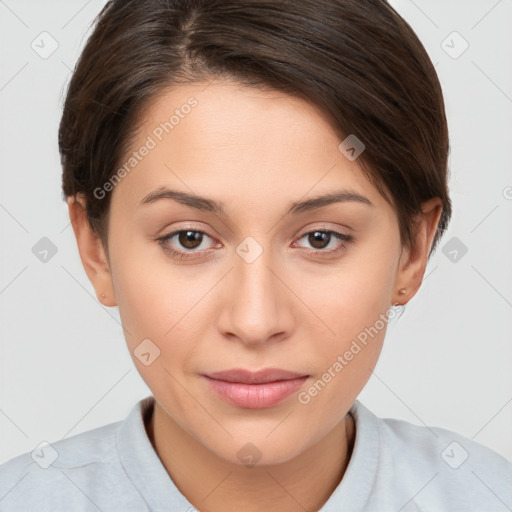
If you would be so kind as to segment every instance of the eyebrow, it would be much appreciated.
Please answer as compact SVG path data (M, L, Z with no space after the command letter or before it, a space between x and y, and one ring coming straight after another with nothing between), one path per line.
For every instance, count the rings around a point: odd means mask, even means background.
M226 214L223 203L208 198L185 192L169 189L165 187L161 187L150 193L142 199L140 206L151 204L161 200L173 200L188 207L203 211L209 212L223 216L226 216ZM340 190L302 201L292 202L286 214L286 215L297 214L316 209L336 203L351 202L355 202L374 207L374 204L366 197L349 190Z

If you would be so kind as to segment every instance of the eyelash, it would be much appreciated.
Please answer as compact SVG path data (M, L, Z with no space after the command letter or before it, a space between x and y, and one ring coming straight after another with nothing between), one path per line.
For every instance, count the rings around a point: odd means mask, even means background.
M196 254L205 253L211 253L214 249L192 252L178 251L170 248L166 243L175 236L181 233L190 231L194 233L199 233L207 236L212 239L207 233L201 230L191 227L189 228L184 228L176 231L155 240L162 246L162 248L174 258L185 259L195 258ZM315 255L330 256L346 249L347 245L354 241L354 236L343 234L332 230L319 228L303 233L299 238L299 240L311 234L319 232L332 235L340 241L340 243L335 249L325 250L309 250L309 254Z

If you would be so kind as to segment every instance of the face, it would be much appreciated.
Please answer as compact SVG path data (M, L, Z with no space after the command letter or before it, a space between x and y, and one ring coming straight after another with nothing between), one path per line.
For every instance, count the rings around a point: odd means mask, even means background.
M111 282L134 363L170 422L174 423L216 455L228 461L240 463L239 449L249 442L259 449L262 465L283 462L310 448L341 422L368 379L378 359L385 333L386 319L396 293L398 269L402 251L396 214L358 167L357 160L351 162L338 149L341 140L323 116L307 102L276 92L264 92L226 82L180 86L165 92L147 108L126 160L130 169L113 188L109 226L109 257ZM282 391L287 384L269 385L259 393L226 384L227 394L221 397L205 374L240 368L255 372L267 368L283 369L306 376L289 384L288 395ZM313 198L339 193L339 201L310 203ZM185 193L209 200L185 199ZM176 112L171 126L165 123Z

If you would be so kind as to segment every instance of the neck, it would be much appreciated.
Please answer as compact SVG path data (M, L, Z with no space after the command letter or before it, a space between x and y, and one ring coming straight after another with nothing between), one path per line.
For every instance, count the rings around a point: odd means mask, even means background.
M328 499L343 477L350 458L355 436L355 423L350 413L322 439L293 459L280 464L248 467L240 464L235 464L219 457L187 433L168 416L155 401L154 411L146 420L146 430L154 448L175 485L190 503L203 512L221 512L275 510L283 512L302 512L306 510L319 510Z

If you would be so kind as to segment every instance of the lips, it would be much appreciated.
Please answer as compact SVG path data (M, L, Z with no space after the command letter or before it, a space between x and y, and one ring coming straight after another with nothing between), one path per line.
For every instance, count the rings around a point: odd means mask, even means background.
M243 369L234 369L206 374L206 376L212 379L235 383L252 384L261 384L279 381L296 379L306 377L309 375L276 368L270 368L254 372Z
M242 369L235 369L202 375L210 390L223 400L239 408L260 409L274 407L296 392L303 386L309 375L273 368L254 372Z

